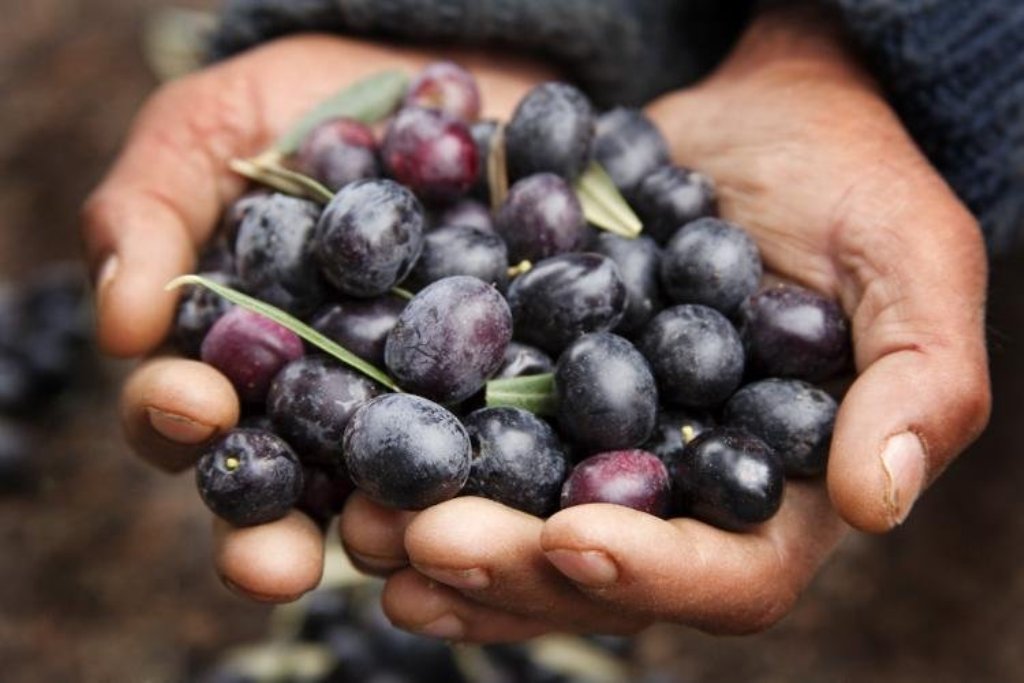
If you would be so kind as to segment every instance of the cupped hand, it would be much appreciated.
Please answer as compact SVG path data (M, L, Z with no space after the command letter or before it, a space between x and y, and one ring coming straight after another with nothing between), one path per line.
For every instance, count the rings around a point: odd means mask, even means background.
M840 299L852 320L858 377L839 410L827 481L790 482L781 511L771 521L745 534L729 533L689 519L662 520L614 506L583 506L560 512L546 522L477 498L460 498L416 514L383 509L356 493L340 518L341 539L358 567L388 577L384 608L398 625L433 636L472 641L517 640L553 630L631 633L659 619L684 623L715 632L749 632L768 627L787 612L849 527L884 532L904 520L918 495L979 432L987 420L989 398L983 330L985 254L975 222L914 146L879 92L822 17L784 11L757 19L726 64L700 86L665 97L648 110L671 142L676 160L716 179L723 215L752 231L771 270ZM242 188L225 170L227 158L253 153L306 106L347 80L397 62L413 69L422 56L321 38L301 38L271 46L175 86L156 98L141 118L122 160L86 211L91 258L99 275L100 335L105 348L127 356L147 352L165 336L174 303L161 286L188 268L225 202ZM238 402L222 377L202 364L162 359L143 366L125 387L124 414L127 431L140 454L171 470L193 463L197 445L235 422ZM229 584L258 599L289 599L311 588L319 577L323 543L315 526L297 512L281 522L242 531L221 528L218 567ZM494 115L504 116L538 74L524 69L499 77L473 61ZM352 49L373 57L349 59Z
M629 633L655 621L678 621L714 632L743 633L764 629L786 614L849 527L883 533L904 521L918 496L985 427L990 403L983 321L987 260L977 224L916 148L876 86L859 67L827 16L792 8L766 14L756 20L725 64L702 84L656 101L648 110L671 142L677 162L705 172L717 181L722 215L746 227L758 242L769 270L839 299L852 321L857 378L840 404L826 480L790 481L778 516L748 533L727 533L690 519L661 520L620 507L597 505L569 508L544 522L485 500L462 497L415 515L384 510L356 494L341 519L342 542L361 567L390 577L384 595L386 611L398 625L433 636L474 641L514 640L553 630Z
M507 118L515 104L531 86L552 76L537 65L465 51L430 52L324 36L286 38L165 86L150 99L139 116L112 171L84 205L82 218L87 257L96 282L99 345L109 354L123 357L150 356L160 349L170 329L178 295L163 291L170 279L192 271L198 249L212 236L225 205L244 190L245 182L227 169L231 158L255 156L315 104L351 82L385 69L400 68L411 74L435 59L456 59L474 71L481 89L486 117ZM194 465L204 443L233 427L239 416L239 401L229 381L214 369L198 362L167 356L149 358L127 379L120 404L124 430L132 448L148 462L173 473ZM267 601L293 600L318 584L322 571L324 538L320 529L306 516L295 511L279 522L241 530L216 523L217 569L227 585L250 597Z

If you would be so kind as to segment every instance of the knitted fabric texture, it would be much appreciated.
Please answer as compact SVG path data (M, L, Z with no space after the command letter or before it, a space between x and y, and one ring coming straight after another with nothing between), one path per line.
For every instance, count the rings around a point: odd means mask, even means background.
M982 222L990 247L999 252L1018 244L1024 223L1024 4L1018 0L836 0L851 32L862 47L907 127L929 158Z
M335 31L400 38L404 40L489 45L530 52L559 63L602 105L639 105L662 92L691 83L721 60L749 17L751 2L708 0L378 0L229 0L211 48L214 57L223 57L275 37L301 31ZM990 249L1001 252L1015 245L1024 230L1024 1L1006 0L820 0L836 7L912 135L940 172L981 221Z

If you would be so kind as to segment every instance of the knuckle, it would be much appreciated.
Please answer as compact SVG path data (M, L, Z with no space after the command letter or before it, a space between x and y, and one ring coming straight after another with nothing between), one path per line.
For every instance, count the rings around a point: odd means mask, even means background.
M418 592L418 583L415 570L407 569L396 572L386 580L380 599L381 608L385 616L391 624L398 628L406 630L413 630L420 625L415 618L416 611L409 608L417 603L409 599Z
M80 208L78 216L79 224L83 237L86 241L89 248L101 248L99 243L104 241L107 229L113 223L115 212L115 203L109 193L100 188L87 198Z
M736 636L757 634L768 630L784 618L791 610L795 601L795 596L773 595L761 599L753 603L745 605L743 609L733 613L721 615L697 625L704 631L714 635L729 635Z
M967 381L967 385L960 397L960 411L962 415L966 432L972 440L986 428L990 420L992 409L992 399L990 385L986 374L981 372L971 372Z

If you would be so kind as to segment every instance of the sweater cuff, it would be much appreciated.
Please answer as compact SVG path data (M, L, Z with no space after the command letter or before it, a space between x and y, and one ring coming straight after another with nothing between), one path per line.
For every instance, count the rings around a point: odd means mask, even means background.
M906 126L928 157L980 220L991 251L1003 251L1017 245L1024 226L1024 4L1016 0L906 0L829 0L841 10L851 35L862 48Z
M721 60L747 21L753 0L583 0L349 0L229 0L225 5L220 26L212 39L211 56L217 60L279 36L305 31L334 31L355 35L397 38L403 41L493 46L541 57L564 68L600 106L643 104L656 96L694 81Z

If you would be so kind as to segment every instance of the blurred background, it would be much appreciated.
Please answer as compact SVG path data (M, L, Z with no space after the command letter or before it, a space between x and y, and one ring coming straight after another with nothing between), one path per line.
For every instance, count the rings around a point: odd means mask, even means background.
M0 475L9 479L0 498L0 680L39 683L53 681L198 681L235 646L263 643L276 635L271 620L292 619L235 597L221 586L211 568L209 519L189 476L161 476L132 457L120 441L116 413L117 385L127 365L101 360L88 351L75 358L71 388L49 396L16 422L29 438L28 471L0 463ZM996 415L985 437L924 497L907 526L884 538L851 536L788 618L764 635L719 640L678 628L656 628L631 645L634 671L627 680L698 681L1022 681L1024 677L1024 462L1017 423L1024 403L1024 364L1019 333L1024 327L1024 259L1017 255L994 263L990 325ZM158 82L142 48L153 12L169 4L158 0L0 0L0 213L0 283L24 282L46 266L78 258L76 209L112 159L135 110ZM178 0L176 7L209 8L212 2Z

